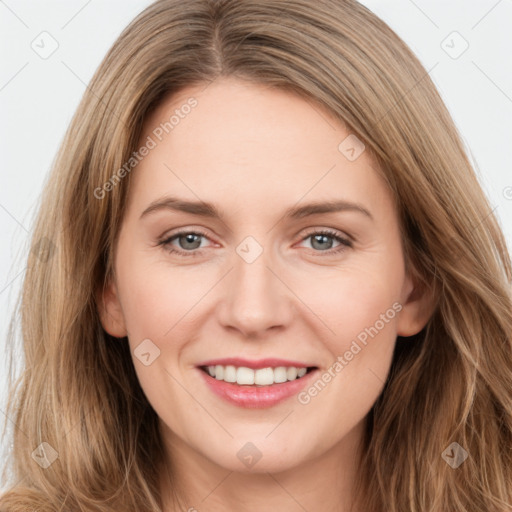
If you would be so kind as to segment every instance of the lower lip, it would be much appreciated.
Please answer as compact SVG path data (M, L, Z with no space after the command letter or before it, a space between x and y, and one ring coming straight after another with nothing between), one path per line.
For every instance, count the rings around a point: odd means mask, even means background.
M317 371L316 369L309 372L301 378L286 382L266 386L240 385L227 382L213 378L203 370L198 369L206 383L215 394L231 403L243 408L265 408L273 406L299 393L308 383Z

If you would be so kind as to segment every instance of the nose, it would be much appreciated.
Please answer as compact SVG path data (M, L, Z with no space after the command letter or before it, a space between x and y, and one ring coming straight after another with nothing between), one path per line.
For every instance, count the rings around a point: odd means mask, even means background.
M292 293L286 285L286 280L276 265L271 262L267 253L265 251L254 261L249 263L237 254L234 255L234 267L224 283L222 303L219 310L219 318L221 323L225 328L238 330L245 338L264 338L269 330L275 331L285 328L291 321L293 312Z

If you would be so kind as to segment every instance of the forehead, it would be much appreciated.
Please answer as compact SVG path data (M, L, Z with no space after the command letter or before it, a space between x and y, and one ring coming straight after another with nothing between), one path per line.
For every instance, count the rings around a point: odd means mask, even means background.
M316 103L289 92L261 85L230 79L219 79L211 83L187 88L163 101L145 122L139 146L151 141L152 148L133 171L133 187L137 201L146 202L166 192L195 199L231 201L240 208L261 203L295 202L306 196L311 200L334 196L351 199L373 196L373 201L385 199L386 187L367 151L341 122Z

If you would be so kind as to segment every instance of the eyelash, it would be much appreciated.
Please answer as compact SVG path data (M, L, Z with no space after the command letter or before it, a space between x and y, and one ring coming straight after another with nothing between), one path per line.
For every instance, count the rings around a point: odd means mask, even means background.
M198 229L196 230L183 230L173 234L173 235L162 240L158 244L158 246L162 246L168 253L175 254L186 257L195 257L201 255L201 250L195 249L197 250L188 251L178 250L170 246L170 243L180 236L190 234L199 235L209 239L209 237L205 233ZM302 238L303 241L315 235L321 235L328 236L341 243L338 248L325 251L316 251L314 252L325 253L329 255L333 255L341 252L349 248L353 247L352 241L346 238L341 237L338 232L330 229L325 229L317 231L312 231Z

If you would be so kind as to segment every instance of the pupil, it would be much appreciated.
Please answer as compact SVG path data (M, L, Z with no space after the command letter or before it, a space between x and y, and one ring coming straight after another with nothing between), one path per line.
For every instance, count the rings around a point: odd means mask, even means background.
M180 237L185 239L185 246L184 248L193 249L197 248L200 244L200 239L199 241L199 245L197 245L197 240L194 241L194 238L199 238L199 235L193 234L189 234L185 235L182 235L182 237ZM188 244L189 243L193 244L196 243L196 246L192 247L187 247L186 244Z
M317 242L324 243L330 239L331 237L327 235L323 235L319 234L321 235L314 235L312 244L314 248L318 248L323 249L321 248L326 248L324 244L324 246L320 245L320 247L315 247L315 243ZM332 239L330 245L332 246ZM329 248L331 247L326 247Z

